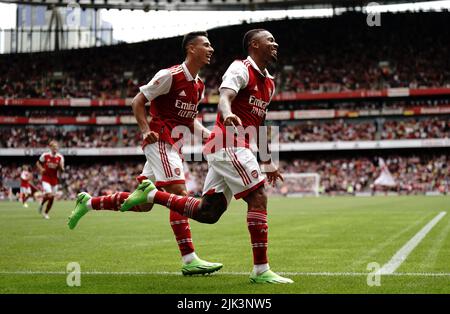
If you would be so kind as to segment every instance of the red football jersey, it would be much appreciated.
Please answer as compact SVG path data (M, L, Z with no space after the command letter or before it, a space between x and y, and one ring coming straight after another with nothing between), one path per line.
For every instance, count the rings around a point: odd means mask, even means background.
M275 91L275 84L273 78L267 72L264 74L257 70L249 57L247 60L238 60L233 63L227 71L228 74L227 80L233 84L229 85L223 83L220 88L225 87L236 90L237 94L231 105L231 111L241 119L244 129L250 126L255 127L257 132L259 126L262 125L265 120L268 106ZM223 117L218 113L213 131L205 146L205 153L213 152L222 147L228 146L243 147L249 147L249 139L247 135L245 138L239 138L233 133L226 133L226 129L223 123ZM239 71L246 71L246 86L237 91L238 85L236 88L233 81L240 81L229 77L239 72ZM223 134L222 139L216 137L216 134ZM223 77L227 76L227 72ZM239 62L243 63L244 67ZM225 140L228 136L228 141Z
M181 64L172 67L159 72L149 84L140 89L148 99L151 98L150 113L152 118L149 124L151 130L158 133L160 140L173 144L181 138L181 136L176 136L172 137L172 130L177 126L182 125L187 126L193 133L193 123L198 113L198 104L203 97L204 89L204 82L199 78L192 78L185 65ZM164 85L162 95L158 90L158 84Z
M30 187L30 182L29 182L31 179L31 173L27 171L22 171L20 176L21 182L20 187L22 187L26 188Z
M48 183L52 185L57 185L59 181L58 180L58 169L64 165L64 158L61 154L57 153L54 155L50 152L46 152L41 155L39 159L44 168L44 172L42 175L42 181Z

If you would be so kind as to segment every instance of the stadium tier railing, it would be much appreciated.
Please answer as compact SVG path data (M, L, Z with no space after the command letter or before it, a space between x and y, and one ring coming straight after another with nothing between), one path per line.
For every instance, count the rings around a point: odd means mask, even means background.
M281 92L274 96L272 101L328 100L351 99L393 98L399 97L433 96L446 95L450 95L450 87L442 87L440 88L420 88L416 89L410 88L392 88L380 90L359 90L335 92ZM45 106L68 107L91 107L114 106L130 106L133 98L101 99L79 98L54 99L40 98L10 98L0 97L0 106ZM219 99L218 95L206 95L202 101L203 103L212 104L217 104Z
M437 139L416 139L394 140L364 141L346 141L324 142L292 143L280 143L278 147L274 146L270 147L272 152L321 151L352 150L369 150L392 149L430 148L450 147L450 138L439 138ZM94 148L81 148L73 147L69 148L63 147L60 150L63 155L72 156L127 156L142 155L142 151L141 147ZM44 147L42 148L0 148L0 156L38 156L48 149ZM185 145L181 151L186 155L192 154L197 155L202 153L202 145L192 146Z
M358 110L336 109L310 110L285 110L268 112L266 119L279 121L288 120L332 119L339 118L378 117L376 116L408 116L406 117L425 115L439 115L450 114L450 105L446 105L433 107L415 107L388 109L389 108L379 109L364 109ZM137 124L133 115L109 116L98 116L94 117L88 116L66 117L67 116L44 117L2 116L0 112L0 125L122 125ZM205 122L214 122L216 119L216 113L204 113L197 116Z

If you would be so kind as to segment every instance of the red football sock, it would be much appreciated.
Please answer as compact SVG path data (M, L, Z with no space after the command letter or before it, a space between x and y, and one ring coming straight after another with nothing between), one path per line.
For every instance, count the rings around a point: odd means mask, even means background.
M188 219L176 212L171 210L170 213L170 223L178 244L178 246L182 256L190 253L194 252L194 247L192 241L190 227Z
M180 196L160 191L156 191L154 198L154 203L156 203L167 207L185 217L193 218L200 207L200 200L192 197L184 196Z
M143 175L140 175L135 178L138 183L142 183L143 180L148 179L147 177Z
M91 199L91 203L92 209L97 210L109 210L118 211L120 208L120 206L124 200L128 197L130 193L124 192L116 192L115 194L98 197L94 197Z
M92 209L97 210L107 210L118 211L120 208L123 202L127 199L130 194L129 192L116 192L115 194L98 197L92 197L91 202ZM141 212L140 206L133 206L129 211Z
M247 215L247 219L248 229L250 234L252 246L254 263L255 265L268 263L267 253L268 241L268 234L267 215L266 211L255 210L249 209Z

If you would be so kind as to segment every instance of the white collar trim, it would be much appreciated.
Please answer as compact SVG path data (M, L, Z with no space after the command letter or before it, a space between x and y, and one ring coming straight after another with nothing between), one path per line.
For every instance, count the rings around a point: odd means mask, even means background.
M194 79L188 69L184 61L181 65L182 68L184 73L187 80L187 81L191 81L194 80ZM195 80L197 81L199 77L197 73Z
M273 79L273 76L269 73L267 69L264 70L264 73L261 71L255 62L251 57L252 56L248 56L247 59L254 68L260 73L264 76L269 78Z

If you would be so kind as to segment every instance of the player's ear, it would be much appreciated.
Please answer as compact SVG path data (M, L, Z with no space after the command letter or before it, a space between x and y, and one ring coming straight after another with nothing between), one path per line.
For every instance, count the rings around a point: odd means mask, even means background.
M259 48L259 41L257 39L253 39L250 43L250 47L253 47L255 49Z
M188 53L192 53L192 55L195 51L195 45L192 43L190 43L187 47L187 49Z

